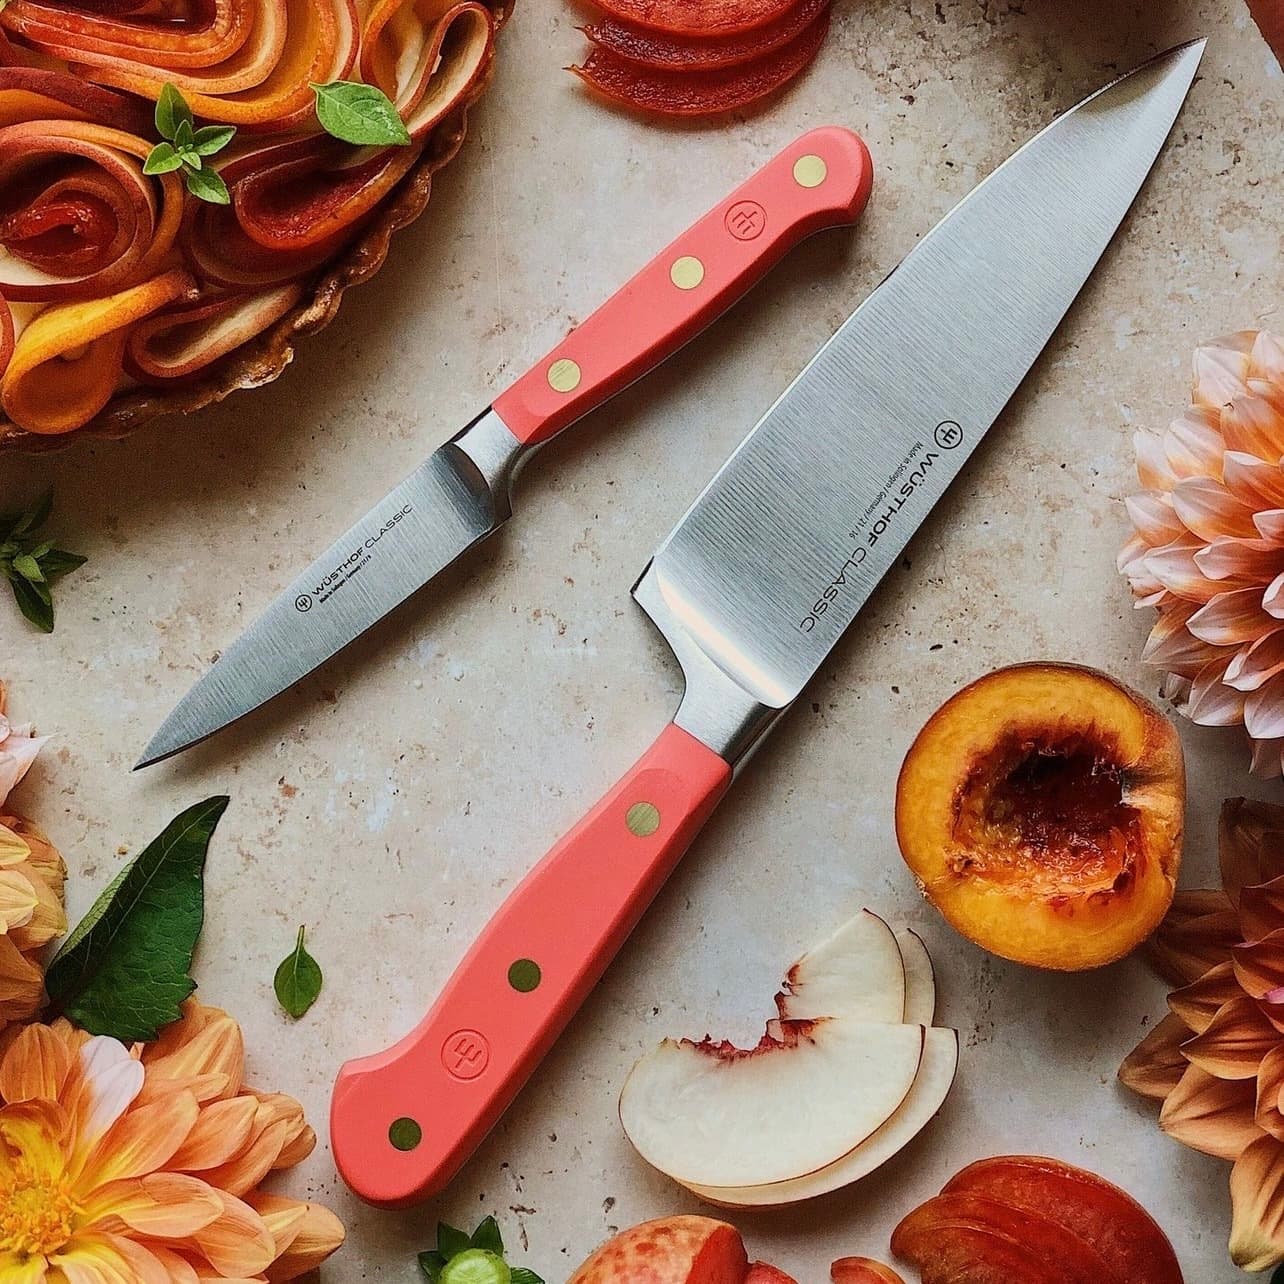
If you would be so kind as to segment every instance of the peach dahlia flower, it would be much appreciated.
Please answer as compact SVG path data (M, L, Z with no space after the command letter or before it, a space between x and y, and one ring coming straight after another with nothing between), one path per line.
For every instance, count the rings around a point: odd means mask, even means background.
M1284 768L1284 431L1284 342L1268 333L1242 332L1199 349L1194 358L1193 406L1161 435L1143 431L1135 439L1142 491L1126 501L1136 532L1119 555L1119 568L1128 579L1139 607L1155 607L1159 617L1146 644L1144 659L1168 673L1164 693L1198 725L1244 725L1253 742L1252 769L1258 775L1278 776Z
M0 1284L202 1284L206 1281L287 1281L315 1267L341 1243L344 1230L332 1213L320 1206L262 1193L257 1186L271 1172L299 1163L316 1142L297 1101L279 1094L260 1093L243 1085L243 1048L240 1028L228 1014L189 1000L181 1020L166 1028L157 1042L130 1049L112 1038L91 1037L62 1020L8 1031L0 1071Z
M1230 1184L1233 1212L1229 1253L1242 1270L1263 1271L1284 1261L1284 807L1231 798L1223 805L1220 836L1222 890L1179 892L1170 913L1151 944L1153 958L1165 976L1178 986L1168 997L1169 1014L1122 1064L1119 1078L1134 1091L1161 1102L1160 1127L1172 1137L1195 1150L1232 1162Z

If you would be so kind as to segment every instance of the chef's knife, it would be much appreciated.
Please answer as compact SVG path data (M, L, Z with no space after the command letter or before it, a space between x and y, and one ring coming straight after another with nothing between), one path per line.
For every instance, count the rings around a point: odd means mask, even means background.
M413 594L469 548L499 528L510 515L510 488L517 470L533 450L670 356L745 294L787 251L812 232L856 221L870 194L873 170L864 142L846 128L821 127L802 135L667 248L452 440L446 443L292 582L184 697L149 743L136 767L152 764L200 741L297 682Z
M633 592L668 641L685 671L686 690L673 723L615 789L517 887L466 956L424 1022L395 1047L342 1068L332 1101L331 1136L339 1171L358 1194L377 1205L400 1206L441 1190L487 1132L586 995L729 785L734 771L795 700L1017 389L1108 246L1160 152L1192 83L1204 49L1202 42L1171 51L1080 104L1010 159L944 220L846 322L754 429L662 545Z

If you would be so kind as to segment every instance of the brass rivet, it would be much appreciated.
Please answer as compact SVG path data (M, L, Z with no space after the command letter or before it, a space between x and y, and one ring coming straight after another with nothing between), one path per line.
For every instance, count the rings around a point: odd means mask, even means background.
M821 157L814 154L808 154L799 158L795 163L793 169L793 175L796 182L804 188L815 188L824 182L827 176L827 167L825 162Z
M582 372L580 367L574 360L564 358L556 361L550 366L547 377L550 385L556 392L567 393L575 390L580 384L582 377Z
M390 1142L395 1149L405 1152L415 1149L420 1143L422 1139L422 1129L416 1120L408 1117L402 1117L393 1121L388 1132Z
M701 260L693 256L684 256L677 259L672 265L670 271L670 276L674 285L681 289L686 290L694 289L702 283L705 275L705 268Z
M626 815L626 827L635 836L645 838L655 833L660 825L661 817L658 808L650 802L637 802L630 807Z

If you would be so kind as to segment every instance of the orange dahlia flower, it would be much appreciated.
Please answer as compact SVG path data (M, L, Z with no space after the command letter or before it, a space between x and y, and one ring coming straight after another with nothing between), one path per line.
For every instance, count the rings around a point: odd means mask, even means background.
M12 1031L0 1063L0 1280L5 1284L199 1284L231 1279L241 1283L290 1280L315 1267L343 1241L343 1227L324 1207L259 1192L258 1184L272 1171L294 1166L310 1152L316 1140L297 1100L243 1086L243 1045L239 1026L228 1014L189 1000L181 1020L166 1028L157 1042L130 1049L110 1037L91 1037L62 1020Z
M1146 645L1144 659L1168 673L1164 692L1196 724L1216 726L1243 724L1253 742L1252 771L1263 776L1280 776L1284 762L1284 342L1265 332L1243 332L1199 349L1195 354L1193 404L1163 435L1143 431L1135 438L1142 492L1126 501L1136 532L1120 553L1119 565L1141 607L1155 606L1159 617Z
M1233 1163L1230 1181L1233 1213L1229 1253L1242 1270L1263 1271L1284 1261L1284 807L1232 798L1223 805L1219 841L1223 890L1179 892L1170 915L1152 942L1152 954L1162 973L1179 986L1168 997L1169 1014L1122 1064L1119 1078L1134 1091L1161 1102L1160 1127L1182 1144Z
M61 856L38 828L21 817L6 814L5 806L8 793L27 772L44 742L27 726L13 726L5 716L5 690L0 683L0 1035L10 1023L35 1018L44 1003L43 973L37 961L38 953L67 927L62 900L65 870Z

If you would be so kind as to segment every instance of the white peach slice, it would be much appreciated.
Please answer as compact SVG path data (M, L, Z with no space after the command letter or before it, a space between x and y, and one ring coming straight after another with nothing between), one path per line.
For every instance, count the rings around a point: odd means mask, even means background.
M755 1049L741 1050L727 1042L667 1040L637 1063L626 1082L620 1098L620 1117L629 1140L648 1163L685 1185L743 1187L786 1181L823 1168L857 1147L895 1113L908 1094L919 1070L924 1044L923 1027L835 1019L781 1022L781 1038L764 1037Z
M920 1069L906 1099L888 1121L864 1142L827 1167L796 1178L767 1185L751 1184L736 1189L683 1182L698 1197L720 1207L767 1208L785 1206L824 1195L857 1182L889 1161L914 1139L941 1109L954 1083L959 1059L959 1042L956 1030L927 1029Z
M901 929L895 933L904 968L906 996L903 1021L931 1027L934 1020L936 1004L935 972L930 956L921 938L910 929Z
M880 917L864 909L821 944L798 959L789 969L781 992L775 998L781 1020L809 1020L838 1017L865 1022L896 1024L905 1021L906 971L895 933Z

